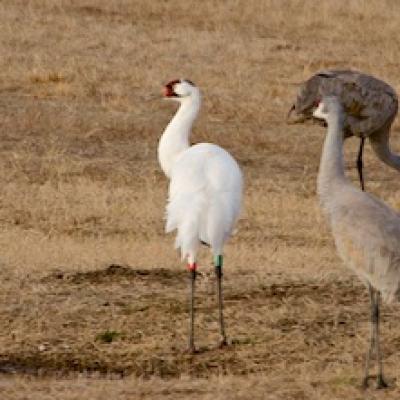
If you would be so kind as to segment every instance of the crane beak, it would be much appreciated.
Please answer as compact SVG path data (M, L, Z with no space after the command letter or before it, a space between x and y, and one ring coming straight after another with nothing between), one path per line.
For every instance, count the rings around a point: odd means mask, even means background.
M287 114L286 119L286 123L289 124L295 124L302 123L308 119L305 115L301 114L297 114L296 111L293 116L293 113L296 109L295 104L293 104Z
M295 105L293 104L287 114L286 121L289 121L290 117L292 113L295 109Z

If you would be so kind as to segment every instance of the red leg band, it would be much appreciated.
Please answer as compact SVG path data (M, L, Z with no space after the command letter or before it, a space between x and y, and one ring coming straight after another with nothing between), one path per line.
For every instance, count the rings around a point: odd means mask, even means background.
M188 270L192 271L196 271L197 267L197 264L195 263L191 264L187 264L187 266Z

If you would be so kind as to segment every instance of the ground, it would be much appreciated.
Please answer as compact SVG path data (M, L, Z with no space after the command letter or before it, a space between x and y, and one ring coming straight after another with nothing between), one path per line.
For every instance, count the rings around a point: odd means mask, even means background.
M344 267L337 256L328 227L319 210L315 187L324 129L317 125L286 125L285 118L300 82L322 68L355 68L385 79L400 93L399 61L400 7L397 1L255 1L196 1L5 0L0 3L1 50L0 65L0 264L0 393L2 399L240 399L399 399L400 324L398 304L383 305L382 346L389 389L381 391L359 389L369 336L368 296L363 284ZM161 98L162 85L181 76L193 80L203 92L203 107L192 136L193 142L210 141L225 147L236 157L244 172L246 186L243 212L234 236L226 247L225 289L228 348L217 349L218 331L215 285L208 249L203 249L199 264L196 333L200 354L186 354L188 326L188 274L173 246L174 236L164 234L164 210L168 183L156 161L157 142L176 107ZM381 163L366 145L366 189L400 210L400 183L397 172ZM345 151L347 175L358 185L354 164L359 141L348 139ZM394 152L400 153L400 124L396 119L390 142Z

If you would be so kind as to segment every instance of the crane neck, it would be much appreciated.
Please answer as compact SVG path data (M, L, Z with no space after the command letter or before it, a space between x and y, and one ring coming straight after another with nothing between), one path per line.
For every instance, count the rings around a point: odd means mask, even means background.
M165 174L168 178L170 177L172 166L181 152L189 148L189 139L193 123L199 113L201 101L200 95L198 91L194 91L190 96L183 98L179 100L181 104L176 113L167 126L160 139L158 149L158 157L160 165Z
M388 165L400 171L400 157L392 152L389 145L389 140L390 124L379 131L369 137L370 142L373 149L377 156L384 162Z
M339 187L349 184L344 172L343 148L344 138L344 114L339 110L330 114L328 118L328 129L323 148L317 182L317 191L323 206L329 206L328 203L337 192Z

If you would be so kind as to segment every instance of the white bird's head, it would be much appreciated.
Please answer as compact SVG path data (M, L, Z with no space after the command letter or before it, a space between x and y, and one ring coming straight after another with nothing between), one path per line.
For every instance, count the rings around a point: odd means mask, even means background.
M173 80L164 86L163 94L166 99L171 99L176 101L181 102L188 98L199 97L199 90L193 82L187 79L179 79L177 80Z
M330 118L339 116L343 118L344 111L343 106L340 100L337 96L326 96L321 100L316 102L315 107L313 113L312 113L314 117L325 121L329 124L329 120Z

